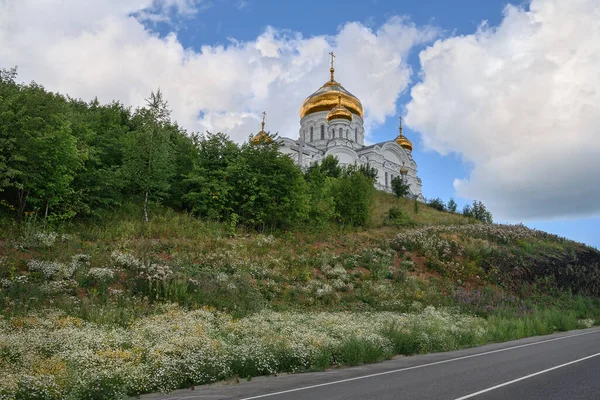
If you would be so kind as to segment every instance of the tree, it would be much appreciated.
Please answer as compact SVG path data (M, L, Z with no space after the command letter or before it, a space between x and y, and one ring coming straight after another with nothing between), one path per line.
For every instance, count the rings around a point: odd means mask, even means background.
M128 134L125 143L125 155L122 171L135 193L142 195L143 199L143 209L144 221L148 223L148 201L153 200L159 200L166 196L170 186L170 179L175 172L172 160L172 143L169 136L170 120L170 113L167 102L162 98L162 94L159 89L156 93L152 92L147 100L147 106L137 110L133 118L136 129Z
M342 173L342 169L339 165L339 161L336 157L332 155L328 155L322 160L320 164L315 164L309 168L316 168L320 170L325 176L332 178L339 178Z
M457 204L452 197L451 197L446 206L446 209L450 212L455 213L457 209Z
M272 228L286 227L305 220L308 214L308 197L306 184L300 169L291 158L279 151L280 144L276 141L256 145L245 143L240 147L240 157L227 170L227 178L235 189L231 194L232 209L240 218L240 222L262 229L266 227Z
M66 101L62 96L48 92L40 85L33 83L26 85L18 85L14 82L16 70L9 72L3 71L0 77L0 169L4 170L2 175L1 184L5 190L3 201L17 211L17 218L21 218L27 209L43 213L46 218L52 210L61 218L74 216L75 211L65 202L73 192L72 185L73 179L81 165L82 157L77 147L77 140L72 134Z
M342 175L332 183L332 194L334 199L336 216L339 222L354 226L364 226L368 221L374 201L375 190L374 185L374 180L368 177L355 166L350 166L343 169Z
M391 187L393 192L397 198L405 197L409 194L410 186L409 184L405 183L402 177L400 176L395 176L391 181Z
M223 133L207 133L195 138L196 153L193 162L193 166L183 183L185 188L182 198L185 205L198 215L218 220L228 219L233 209L231 194L235 189L229 176L228 170L237 162L240 156L240 148Z
M470 217L485 223L493 223L493 218L491 212L488 211L485 206L481 201L474 200L471 206L467 205L463 209L463 215Z
M78 140L78 147L83 156L83 166L75 177L73 184L72 206L77 210L78 214L91 215L98 215L102 210L119 206L123 198L123 189L125 185L124 176L121 171L123 163L124 153L123 144L132 127L131 114L130 109L115 101L106 105L101 105L96 99L88 103L70 98L69 102L71 126L73 134Z
M446 211L446 208L444 203L442 199L440 198L436 198L429 200L427 204L431 207L439 211Z
M332 186L336 179L328 176L316 164L309 168L306 172L304 176L307 183L307 190L309 197L309 212L308 216L310 223L317 226L321 226L334 219L335 213L335 203L332 191Z

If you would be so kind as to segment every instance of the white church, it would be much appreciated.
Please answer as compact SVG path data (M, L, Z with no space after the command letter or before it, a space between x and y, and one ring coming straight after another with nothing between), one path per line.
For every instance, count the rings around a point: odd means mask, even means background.
M412 143L402 134L402 122L400 118L399 135L393 140L364 146L364 114L363 107L359 99L353 95L334 79L333 53L329 53L332 58L329 81L305 99L300 109L300 125L299 138L295 140L285 137L277 139L282 142L281 151L287 154L302 168L319 162L329 155L335 156L341 165L369 165L379 171L375 185L377 189L391 192L391 182L394 177L401 176L410 187L409 196L423 202L422 181L417 175L417 165L412 156ZM271 138L264 128L264 117L261 131L252 138L252 142L257 143Z

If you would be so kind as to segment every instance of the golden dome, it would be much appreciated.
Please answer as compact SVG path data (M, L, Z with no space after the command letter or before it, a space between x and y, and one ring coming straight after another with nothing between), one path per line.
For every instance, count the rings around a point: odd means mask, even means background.
M341 93L341 104L352 113L362 117L364 116L364 112L363 107L359 99L346 90L342 85L334 80L334 76L333 59L332 66L330 70L331 76L330 81L327 82L320 88L304 100L300 110L300 118L304 118L305 116L316 112L329 111L338 106L338 97Z
M341 97L342 99L341 93L338 93L338 105L331 110L327 115L326 118L328 122L337 119L344 119L352 122L352 113L345 107L341 103Z
M265 126L265 122L266 112L263 112L263 116L262 125L261 131L260 131L250 139L251 144L256 145L263 143L271 143L273 140L269 133L268 133L264 130Z
M405 162L403 160L403 165L400 169L399 172L400 170L401 175L406 175L409 171L409 169L405 166Z
M400 117L400 121L399 134L394 141L398 142L396 143L405 149L412 152L413 148L413 146L410 140L409 140L403 135L402 130L402 117Z

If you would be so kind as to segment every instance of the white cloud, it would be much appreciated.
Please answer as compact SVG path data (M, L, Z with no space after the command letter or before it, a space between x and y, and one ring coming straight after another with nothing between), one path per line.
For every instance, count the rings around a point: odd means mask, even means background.
M253 41L243 42L232 41L226 46L205 45L196 51L184 48L174 33L162 38L145 28L139 20L155 14L154 20L168 19L172 13L188 15L209 3L195 0L113 0L83 2L79 0L0 0L0 68L18 65L20 79L28 81L34 79L52 90L89 100L96 96L104 103L117 99L129 105L142 105L150 91L160 87L173 110L173 116L182 126L195 131L224 131L240 142L259 129L260 113L267 110L267 128L284 136L296 137L299 126L299 109L304 98L323 84L329 77L328 53L332 48L337 54L336 78L364 102L368 126L383 122L385 117L395 113L395 102L400 93L409 85L411 72L406 63L407 54L414 45L432 40L437 33L433 28L418 28L406 20L395 18L374 31L356 22L343 25L336 36L302 37L299 33L279 31L269 28Z
M511 6L506 7L503 22L495 29L482 25L475 34L439 40L432 46L421 52L422 82L411 89L412 99L407 106L407 125L421 132L425 145L443 154L457 151L473 168L468 179L454 181L459 196L483 200L497 217L515 220L524 219L596 215L600 213L600 83L600 3L596 0L533 0L528 10Z

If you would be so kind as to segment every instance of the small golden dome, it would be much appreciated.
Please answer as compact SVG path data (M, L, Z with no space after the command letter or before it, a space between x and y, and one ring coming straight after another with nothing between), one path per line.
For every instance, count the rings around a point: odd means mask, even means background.
M396 143L405 149L412 152L413 148L413 146L410 140L409 140L403 135L402 130L403 130L402 125L402 117L400 117L400 121L399 134L394 141L398 142Z
M334 80L333 53L329 53L332 57L332 65L330 71L331 76L330 81L326 82L323 86L304 100L300 110L300 118L303 118L307 115L318 112L325 111L330 111L338 105L338 95L341 94L341 104L352 113L364 118L364 112L363 107L359 99L346 90L342 85Z
M400 170L401 175L406 175L409 171L409 169L405 166L405 162L403 160L403 165L400 169L399 172Z
M347 120L351 122L352 120L352 114L347 108L343 106L341 102L342 97L340 92L338 95L338 105L331 110L327 115L326 118L328 122L337 119L343 119Z
M263 117L261 131L260 131L250 139L251 144L256 145L263 143L270 143L274 140L273 139L270 135L270 134L265 131L265 122L266 112L263 112Z

